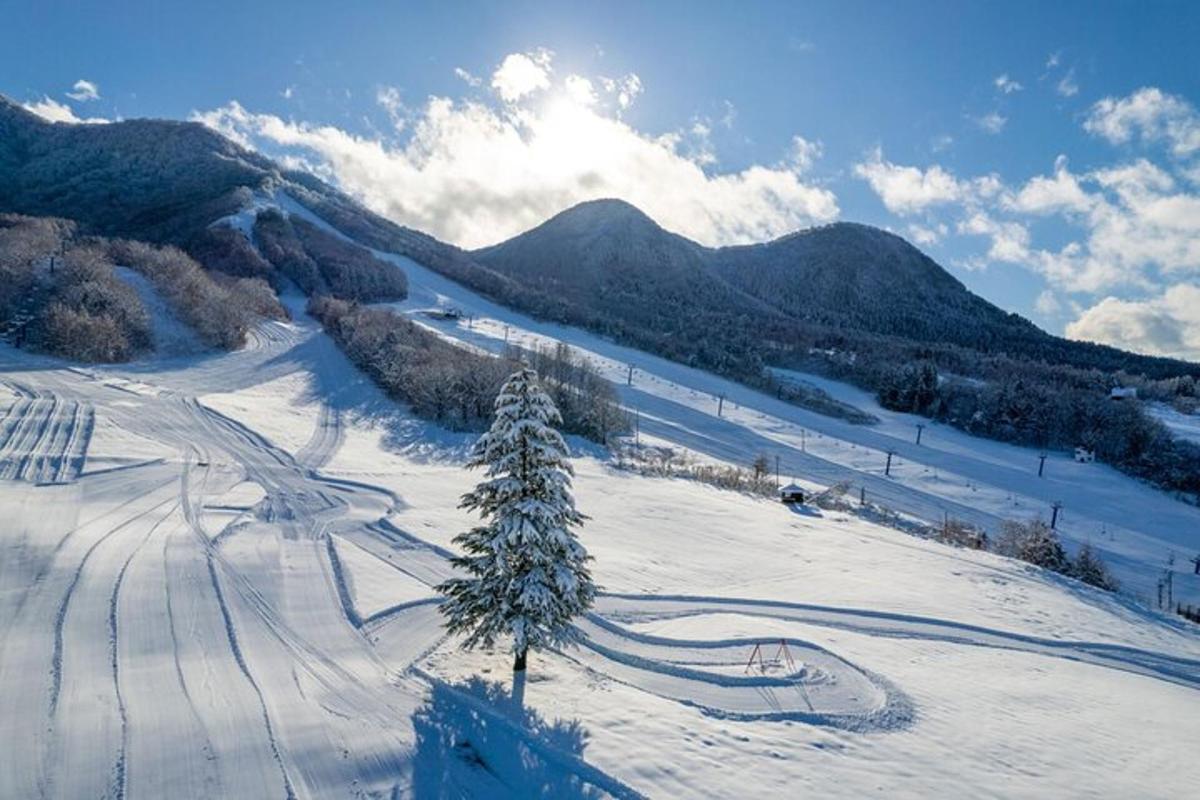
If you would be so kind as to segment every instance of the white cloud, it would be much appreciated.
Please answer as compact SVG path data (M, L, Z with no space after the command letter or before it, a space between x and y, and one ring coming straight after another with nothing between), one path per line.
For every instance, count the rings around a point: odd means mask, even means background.
M1153 355L1166 355L1200 361L1200 286L1193 284L1179 284L1168 289L1160 295L1142 300L1127 300L1109 296L1085 311L1079 318L1067 326L1066 333L1069 338L1098 342Z
M73 86L71 92L65 93L68 98L81 102L91 101L100 99L98 86L93 82L83 79L79 79Z
M1061 54L1060 52L1056 52L1049 55L1045 64L1045 69L1051 69L1058 66L1060 62Z
M482 83L482 79L461 67L456 67L454 70L455 75L472 87L479 87Z
M589 106L597 103L597 97L591 81L584 77L572 74L564 80L564 88L573 101L581 105Z
M995 111L993 111L983 116L975 118L973 120L978 127L987 133L994 135L1001 133L1006 125L1008 118Z
M907 229L909 234L909 238L918 245L927 246L936 244L946 237L949 231L948 227L944 223L928 226L914 223L909 225Z
M406 117L408 110L402 99L401 91L397 87L391 86L382 86L377 89L376 96L376 103L386 111L394 127L398 131L403 130L407 123Z
M1075 70L1073 66L1056 84L1056 92L1063 97L1072 97L1079 93L1079 88L1078 83L1075 77Z
M1034 307L1036 311L1044 316L1051 317L1056 316L1062 312L1062 305L1054 292L1050 289L1044 289L1038 296L1035 301Z
M23 104L23 107L49 121L73 124L100 124L109 122L110 120L98 117L81 118L77 116L71 108L64 103L60 103L51 98L44 96L42 100Z
M553 54L544 48L528 53L515 53L507 55L493 74L491 84L504 102L513 103L534 92L548 88L550 84L550 64Z
M881 148L876 148L867 161L855 165L854 173L867 181L889 210L902 215L917 213L934 206L972 201L979 197L989 197L1000 191L1000 181L994 176L986 176L970 181L962 181L938 164L925 169L894 164L884 159Z
M987 258L993 261L1021 264L1030 258L1030 236L1026 227L1018 222L996 220L985 211L976 210L960 221L957 226L958 232L963 234L988 236L991 240Z
M1011 78L1006 74L1002 74L995 78L993 82L997 90L1004 94L1010 94L1021 91L1024 88L1022 84Z
M1166 93L1155 87L1145 87L1124 98L1108 97L1096 102L1084 123L1085 129L1115 144L1125 144L1137 136L1146 142L1165 141L1176 156L1188 156L1200 150L1200 114L1186 99Z
M966 268L981 268L990 261L1019 264L1045 276L1053 286L1075 292L1097 292L1120 286L1151 288L1163 279L1200 278L1200 195L1181 189L1172 175L1145 159L1078 174L1070 170L1065 156L1057 157L1052 175L1037 175L1015 188L1006 187L996 175L962 179L938 164L924 168L889 163L877 148L868 160L855 166L856 174L866 180L891 212L901 216L930 213L943 208L959 215L954 228L959 235L988 237L987 254L959 260ZM1034 247L1028 217L1062 217L1068 226L1078 229L1078 237L1055 250ZM908 230L917 243L935 242L930 218Z
M622 100L642 87L635 75L605 85L607 102L587 103L563 81L552 81L549 60L541 66L547 85L499 106L482 101L434 97L410 115L405 140L395 144L355 135L336 127L313 125L250 112L236 103L192 116L246 144L257 145L278 157L301 160L386 217L466 247L488 245L530 228L572 204L612 196L633 203L669 229L711 245L763 241L811 224L832 221L840 214L834 193L807 178L807 172L820 152L819 144L797 137L779 163L754 165L740 171L710 172L701 154L687 152L684 133L655 135L636 130L618 116ZM506 84L507 98L514 98L513 87Z
M643 86L639 76L632 72L618 79L600 78L601 83L607 93L615 98L618 109L623 111L630 107L643 90Z
M1029 181L1014 195L1007 196L1004 201L1010 209L1022 212L1040 214L1059 212L1085 212L1093 207L1094 202L1082 188L1077 177L1068 171L1066 157L1061 155L1055 160L1055 173L1053 177L1036 176Z
M1094 292L1122 285L1150 286L1155 274L1200 276L1200 197L1178 190L1175 180L1162 169L1144 159L1079 175L1070 172L1062 155L1056 161L1054 177L1036 176L1015 192L1005 192L1002 205L1009 211L1041 215L1062 214L1073 224L1084 227L1085 238L1056 253L1031 250L1026 260L1058 285L1075 290Z
M281 90L280 96L284 99L289 100L293 98L295 90L295 86L290 85Z

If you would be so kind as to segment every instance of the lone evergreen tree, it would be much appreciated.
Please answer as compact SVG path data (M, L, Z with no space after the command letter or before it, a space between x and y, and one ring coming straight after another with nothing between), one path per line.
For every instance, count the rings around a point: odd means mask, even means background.
M576 509L569 490L572 473L564 440L554 426L562 421L557 408L540 386L536 372L525 368L508 378L494 402L495 422L474 446L467 468L486 467L486 479L463 497L460 507L479 511L485 523L455 537L454 541L467 553L450 560L470 576L450 579L436 588L448 598L441 608L449 632L466 634L464 647L492 646L500 636L511 635L515 671L525 670L527 650L569 643L577 637L570 620L591 606L596 591L586 564L590 558L572 530L586 519Z

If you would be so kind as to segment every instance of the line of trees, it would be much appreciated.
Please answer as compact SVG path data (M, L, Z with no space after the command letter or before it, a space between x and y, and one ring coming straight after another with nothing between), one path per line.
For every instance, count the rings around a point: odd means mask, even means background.
M206 345L224 350L234 350L244 345L249 328L254 322L256 309L270 317L286 319L286 313L276 300L272 304L266 295L274 296L265 282L256 278L239 278L227 287L219 285L199 264L183 251L172 246L159 247L142 242L118 239L107 241L107 254L112 261L135 270L149 279L177 316L192 328Z
M308 295L324 294L343 299L364 302L382 302L400 300L407 296L407 280L404 272L394 265L375 256L366 248L340 238L301 218L285 216L275 209L258 213L252 234L265 259L281 274L291 279Z
M505 379L519 368L523 359L545 371L542 383L561 409L564 431L602 442L611 434L628 430L628 418L619 407L614 390L592 367L567 348L529 353L513 350L499 358L455 345L392 310L364 306L326 296L312 298L308 309L350 359L392 397L408 404L416 414L454 430L483 430L492 420L494 400Z
M93 244L69 248L51 275L47 302L31 323L27 341L38 349L57 355L89 362L113 362L126 361L150 350L154 344L149 317L135 289L116 276L102 249Z
M1094 451L1098 459L1170 490L1200 495L1200 445L1174 437L1162 423L1148 414L1138 400L1113 401L1109 394L1116 381L1104 373L1057 367L1052 378L1010 362L1007 369L993 371L988 380L974 380L955 375L943 378L933 360L927 358L899 365L854 364L853 375L876 390L880 403L887 408L924 415L977 435L1026 446L1067 449L1080 445ZM1187 376L1156 381L1129 380L1151 397L1195 397L1195 383ZM847 367L836 370L844 375Z
M282 319L288 316L267 282L260 278L238 277L218 272L209 273L185 252L172 246L161 247L137 241L80 236L76 224L65 220L0 214L0 323L8 332L11 341L63 357L90 362L126 361L150 351L154 346L151 319L136 290L114 272L117 265L130 267L147 277L174 312L209 346L230 351L243 345L250 326L257 317Z
M552 346L529 351L515 351L509 356L514 360L523 360L538 373L543 388L551 398L561 415L566 430L597 442L606 443L612 435L627 432L630 428L629 414L620 406L619 397L611 382L604 378L591 363L560 341Z
M1041 519L1023 521L1007 520L1003 522L995 544L996 552L1079 580L1095 587L1108 591L1118 591L1119 582L1111 573L1097 550L1089 543L1084 544L1073 559L1069 556L1054 530Z

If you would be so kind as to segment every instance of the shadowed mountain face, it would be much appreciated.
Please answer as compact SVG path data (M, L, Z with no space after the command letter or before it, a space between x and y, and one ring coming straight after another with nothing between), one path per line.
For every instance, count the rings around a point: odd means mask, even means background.
M667 314L723 302L726 312L774 319L780 317L832 327L987 349L1024 345L1053 339L1025 319L1006 313L973 294L937 264L901 238L870 226L841 223L791 234L768 243L711 249L664 230L634 207L617 199L586 202L511 240L473 253L477 261L519 281L526 281L571 300L626 315L645 305Z
M111 124L81 125L49 123L0 96L0 186L5 187L0 199L3 210L32 215L67 217L85 224L91 232L160 241L181 239L216 218L232 213L249 199L249 192L265 185L278 172L270 160L242 148L221 135L198 124L155 120L135 120Z
M621 201L603 200L584 203L563 212L540 226L505 243L471 253L477 261L517 281L596 313L668 334L682 330L676 315L683 313L708 317L715 323L729 324L740 317L762 317L782 323L784 314L738 288L714 271L710 251L682 237L665 231L635 207Z
M928 341L948 342L984 350L1009 350L1052 339L1026 319L1005 312L972 293L934 261L899 236L868 226L850 223L839 223L792 234L762 245L731 247L709 252L715 271L733 284L793 317L827 325Z
M805 338L794 335L799 328L836 335L870 334L941 346L949 345L987 353L1109 371L1124 370L1160 377L1188 373L1194 368L1176 360L1133 355L1113 348L1054 337L1018 315L1006 312L977 296L925 254L895 234L861 224L839 223L798 232L761 244L710 249L665 230L630 204L615 199L585 202L508 241L471 253L478 262L535 291L546 291L585 307L589 316L624 320L652 320L656 329L704 332L686 318L741 320L773 350L787 349Z

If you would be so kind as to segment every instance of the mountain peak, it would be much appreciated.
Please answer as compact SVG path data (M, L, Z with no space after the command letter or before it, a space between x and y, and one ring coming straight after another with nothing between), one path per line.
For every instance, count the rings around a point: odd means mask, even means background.
M542 232L557 235L597 237L612 235L623 230L626 236L636 231L643 236L652 236L658 233L667 234L655 221L635 206L623 200L612 198L605 198L581 202L558 213L524 235Z

